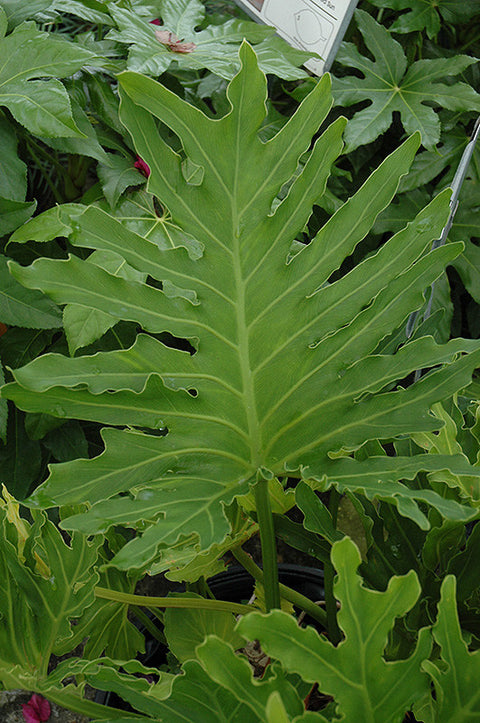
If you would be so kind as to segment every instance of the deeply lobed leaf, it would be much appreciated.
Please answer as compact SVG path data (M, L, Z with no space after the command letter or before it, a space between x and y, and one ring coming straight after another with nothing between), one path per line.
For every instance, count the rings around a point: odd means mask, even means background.
M335 543L332 548L332 561L338 573L335 594L341 604L338 614L339 623L345 638L335 647L312 628L301 629L293 618L280 611L274 611L267 615L252 613L242 619L238 626L240 633L252 639L258 638L264 650L270 655L281 660L287 671L297 673L308 682L318 682L320 691L332 695L338 705L341 721L357 721L361 723L400 723L413 703L429 690L427 677L422 675L420 665L430 652L431 642L427 629L421 630L415 650L408 659L388 663L383 656L389 631L397 617L404 615L414 604L420 592L420 587L414 571L402 577L392 577L386 592L364 589L356 570L361 560L359 551L349 537Z
M428 337L407 343L394 353L378 353L379 343L423 303L423 291L463 249L460 243L429 251L432 240L438 237L448 215L449 192L442 193L375 253L344 275L337 271L372 227L379 212L388 205L415 155L420 140L416 134L385 160L355 195L336 212L309 244L293 255L292 242L308 222L313 204L322 196L331 165L341 149L344 120L340 118L316 140L305 165L298 171L298 162L330 108L329 79L326 75L274 138L264 143L258 136L266 111L266 80L249 45L241 47L242 69L228 87L229 113L212 120L155 81L128 71L120 76L122 92L121 117L135 141L137 152L152 168L147 187L165 206L174 226L183 231L171 245L160 243L94 206L55 221L73 245L101 254L119 254L130 268L154 281L145 284L138 275L124 278L95 263L71 255L67 260L38 259L28 269L10 263L12 274L25 286L46 292L57 304L77 305L142 327L131 348L72 359L50 354L15 372L15 381L1 393L25 409L104 423L105 452L97 458L54 466L49 479L33 495L30 503L45 506L88 500L91 510L63 524L92 533L118 523L145 530L121 550L113 562L120 567L147 566L162 555L172 563L189 548L191 554L222 543L231 528L224 510L255 481L258 469L269 469L274 476L303 476L315 484L339 484L351 460L331 459L331 453L358 448L367 440L438 429L443 422L430 416L429 407L467 384L480 359L479 342L459 339L442 346ZM414 492L395 481L431 467L433 455L420 455L411 461L397 460L388 468L366 459L362 471L368 478L369 496L382 495L382 482L396 483L387 493L407 515L428 526L415 500L423 500L457 519L472 515L429 491ZM158 133L157 120L165 124L182 140L183 153L176 153ZM408 389L397 384L416 369L438 367ZM202 171L193 184L185 170L186 160ZM278 193L293 178L289 192L279 204ZM358 489L358 480L347 475L345 487ZM31 222L37 236L42 225L41 217ZM457 473L468 474L468 462L463 461ZM456 461L439 459L442 468Z

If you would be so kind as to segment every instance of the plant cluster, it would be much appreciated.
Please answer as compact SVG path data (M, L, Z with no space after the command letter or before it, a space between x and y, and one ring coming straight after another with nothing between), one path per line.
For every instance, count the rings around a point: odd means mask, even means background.
M47 716L45 699L97 721L286 722L306 721L465 723L480 717L480 578L474 562L480 551L480 387L474 376L480 362L479 149L474 152L447 244L436 245L451 212L449 187L480 110L477 61L480 51L479 0L366 0L360 4L330 75L314 79L300 66L311 54L291 48L270 27L254 24L231 2L186 0L0 0L0 112L3 164L0 180L0 322L0 470L0 685L32 692L28 715ZM319 604L278 581L277 541L304 554L324 571L325 599ZM256 580L253 600L216 600L208 582L234 559ZM172 592L162 597L138 593L155 574L172 582ZM147 633L167 651L161 666L142 658ZM129 705L122 710L87 696L87 686L116 694ZM254 535L261 539L261 568L243 548Z

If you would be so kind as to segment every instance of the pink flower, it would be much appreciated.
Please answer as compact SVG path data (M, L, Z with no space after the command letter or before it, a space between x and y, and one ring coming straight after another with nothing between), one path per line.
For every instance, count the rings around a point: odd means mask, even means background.
M26 704L22 704L23 713L26 723L41 723L49 720L51 712L50 705L48 701L38 694L33 694L28 703Z
M162 24L160 20L159 19L156 19L149 21L151 24L157 25L161 25Z
M137 155L135 163L134 162L134 167L138 170L147 178L149 177L150 173L151 173L150 168L146 162L139 156Z

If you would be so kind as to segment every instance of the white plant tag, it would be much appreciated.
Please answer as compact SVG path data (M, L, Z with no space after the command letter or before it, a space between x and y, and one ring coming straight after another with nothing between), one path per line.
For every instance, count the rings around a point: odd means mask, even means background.
M328 70L334 59L337 51L357 4L358 0L234 0L238 5L256 20L275 27L279 35L285 39L293 46L318 54L320 58L314 58L305 64L307 68L318 76Z

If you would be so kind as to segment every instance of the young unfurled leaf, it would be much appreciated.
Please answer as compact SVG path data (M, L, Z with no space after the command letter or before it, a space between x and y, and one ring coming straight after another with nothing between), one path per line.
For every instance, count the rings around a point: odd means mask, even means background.
M400 723L415 701L420 699L430 690L427 675L422 675L421 664L430 653L431 639L428 629L421 629L415 651L405 660L385 661L384 653L389 633L397 617L404 615L415 603L421 590L415 573L411 571L405 576L392 578L385 593L366 589L356 571L361 559L359 551L349 537L332 545L332 561L339 575L334 586L335 595L340 603L338 621L345 638L335 647L312 628L301 629L293 618L278 610L268 614L252 613L243 618L238 625L239 632L250 639L258 639L266 653L281 661L286 671L298 673L305 681L318 684L321 692L334 696L342 721L361 723Z
M399 113L403 126L408 134L420 131L423 145L430 150L439 141L441 125L438 114L430 104L452 110L480 110L480 96L471 86L461 82L448 85L441 81L457 75L477 61L466 55L416 61L407 68L407 59L400 44L392 38L388 31L364 11L357 10L356 15L358 26L374 59L361 54L353 43L343 43L335 59L343 65L360 71L363 77L352 75L334 79L333 91L336 104L347 106L367 100L369 105L355 114L346 131L345 137L349 150L371 142L390 127L395 110Z

